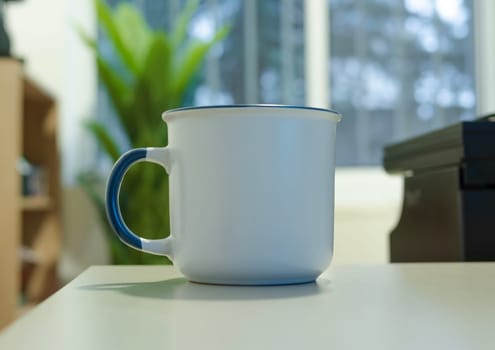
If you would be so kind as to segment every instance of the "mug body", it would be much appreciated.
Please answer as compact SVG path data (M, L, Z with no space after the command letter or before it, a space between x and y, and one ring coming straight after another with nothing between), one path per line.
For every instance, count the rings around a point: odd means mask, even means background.
M335 143L336 125L340 117L331 111L298 107L270 106L235 106L231 107L186 108L163 113L168 127L169 177L170 184L171 258L180 271L189 279L197 282L227 284L273 284L312 282L329 266L333 251L333 234Z

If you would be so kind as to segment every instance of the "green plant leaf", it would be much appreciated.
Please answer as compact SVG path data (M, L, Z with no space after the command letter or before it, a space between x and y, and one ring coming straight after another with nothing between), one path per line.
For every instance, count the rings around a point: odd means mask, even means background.
M117 161L120 156L122 152L118 148L117 144L103 124L95 120L91 120L86 122L85 121L85 126L94 137L97 141L100 146L110 158L113 162Z
M198 70L207 53L215 43L224 38L231 29L226 26L221 28L212 40L205 42L191 41L187 34L189 23L199 5L199 0L190 0L178 18L172 33L168 34L162 31L151 29L137 10L127 3L120 4L113 10L102 0L94 0L99 24L108 38L121 65L115 65L104 57L95 40L91 38L80 28L76 28L81 38L95 53L99 77L104 86L125 133L133 147L162 146L167 144L166 126L159 117L162 111L183 105L186 91L192 92ZM119 202L124 216L129 227L151 239L162 238L168 234L170 225L167 213L169 204L168 177L162 170L145 165L129 169L124 179ZM81 184L96 207L106 233L114 263L151 263L166 262L167 260L146 255L128 248L117 239L106 219L104 199L101 189L101 182L94 178L82 176ZM108 157L115 161L121 152L113 136L113 130L98 122L90 122L86 127Z
M184 96L187 88L195 75L198 71L202 62L204 61L205 56L212 46L224 38L230 32L230 26L223 26L216 34L213 39L207 42L203 42L195 41L189 44L180 63L176 66L177 74L174 79L173 90L176 98L181 102L182 102Z
M116 20L113 15L111 10L104 0L95 0L96 13L99 22L102 26L111 42L125 65L129 68L132 73L137 74L139 73L139 65L134 56L131 49L125 43Z
M136 123L136 128L140 130L138 134L129 134L131 143L133 147L154 146L163 146L167 140L166 133L159 115L164 111L169 108L171 101L171 86L170 82L171 58L171 51L170 44L166 36L161 33L157 32L153 36L146 58L144 68L142 72L136 79L132 92L130 107Z
M150 48L146 57L144 70L143 71L142 78L150 87L153 97L153 102L156 104L165 103L169 94L171 77L170 76L171 54L172 50L170 44L167 40L166 36L162 33L158 33L154 35Z
M111 66L98 51L95 40L90 37L80 26L76 25L75 29L81 38L83 42L95 52L98 74L104 84L107 93L121 121L124 126L129 123L129 114L128 101L132 90L128 83L122 78L122 75L115 71Z
M127 49L132 58L138 73L142 71L145 67L145 61L152 39L152 31L136 8L128 3L122 2L117 6L113 15L115 25L123 44Z
M128 133L135 133L139 131L135 129L136 125L135 115L133 115L132 110L129 106L133 90L133 87L126 83L119 73L114 70L104 59L101 55L97 54L97 64L98 74L104 85L106 91L116 111L122 125Z
M171 45L175 52L178 50L186 37L188 27L193 15L199 7L199 0L189 0L186 5L184 9L180 14L175 23L174 29L171 36Z
M77 24L75 26L74 24L74 29L79 36L83 42L85 44L90 48L93 50L96 50L96 41L88 35L86 31L83 29L81 25Z
M148 116L150 125L158 126L161 121L157 116L170 107L171 97L171 57L171 49L170 44L167 40L166 36L161 33L156 33L153 37L145 62L145 66L142 73L136 83L135 89L145 91L149 104L147 107L149 115Z

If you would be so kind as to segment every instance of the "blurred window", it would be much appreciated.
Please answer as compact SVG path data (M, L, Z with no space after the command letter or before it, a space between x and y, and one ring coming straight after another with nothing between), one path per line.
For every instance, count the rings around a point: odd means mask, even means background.
M332 107L344 115L344 120L339 126L337 142L337 165L380 165L383 145L463 120L473 118L475 113L474 69L473 0L329 0L326 7L329 12L329 33L322 33L321 40L330 40L330 76L324 71L321 79L331 79L330 97ZM233 26L229 37L213 49L196 81L197 87L185 105L261 103L305 104L304 45L304 0L203 0L190 26L190 34L200 39L211 36L215 29L226 22ZM167 29L172 26L185 1L132 0L153 27ZM100 116L111 109L104 93L100 93L99 102ZM102 48L108 46L102 36L99 43ZM115 5L120 0L110 0L110 4Z
M380 165L383 145L466 119L472 119L475 114L473 14L471 0L376 0L370 1L348 0L330 0L331 61L332 73L331 82L332 105L347 118L339 125L338 138L338 165Z

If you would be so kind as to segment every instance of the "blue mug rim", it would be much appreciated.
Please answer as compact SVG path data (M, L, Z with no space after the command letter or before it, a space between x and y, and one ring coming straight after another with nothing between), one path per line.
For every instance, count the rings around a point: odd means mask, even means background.
M341 114L334 110L318 107L294 105L270 104L233 104L229 105L214 105L194 106L190 106L177 108L165 111L162 115L164 116L172 113L186 111L194 110L215 109L243 108L263 108L286 109L292 109L309 110L330 113L336 116L338 122L342 118Z

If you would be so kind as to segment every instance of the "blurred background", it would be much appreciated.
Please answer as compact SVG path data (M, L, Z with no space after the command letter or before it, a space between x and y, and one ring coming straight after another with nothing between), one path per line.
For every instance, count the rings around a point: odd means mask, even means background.
M2 115L0 133L1 191L0 254L6 280L0 282L0 300L15 299L18 306L36 303L91 265L114 263L166 263L164 259L146 258L116 241L106 225L100 201L104 181L117 155L132 147L166 145L166 125L161 122L160 111L179 106L260 103L302 105L336 109L344 118L338 126L334 263L388 263L388 235L398 221L402 197L402 178L385 174L382 168L383 146L492 111L495 71L489 64L495 56L495 4L487 0L311 0L210 0L194 1L110 0L104 1L70 0L0 0L3 29L0 65L0 111ZM162 170L148 163L131 170L124 184L123 207L129 226L152 237L167 235L168 183ZM12 318L10 311L3 311L5 320ZM149 216L138 215L149 210Z

